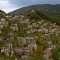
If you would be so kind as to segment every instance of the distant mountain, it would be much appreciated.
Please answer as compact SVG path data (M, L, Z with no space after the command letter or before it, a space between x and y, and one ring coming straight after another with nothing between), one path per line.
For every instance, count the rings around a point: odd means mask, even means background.
M28 11L32 10L36 10L45 15L49 17L51 20L52 21L58 24L60 24L60 4L53 5L49 4L36 4L38 5L33 5L21 8L16 10L9 13L7 14L12 15L20 15L21 14L26 15L27 11L29 13Z
M45 14L51 15L54 14L52 15L60 14L60 4L53 5L47 4L36 4L38 5L33 5L21 8L16 10L9 13L7 14L11 15L15 14L13 15L18 15L23 14L30 10L39 10L37 11L41 12Z

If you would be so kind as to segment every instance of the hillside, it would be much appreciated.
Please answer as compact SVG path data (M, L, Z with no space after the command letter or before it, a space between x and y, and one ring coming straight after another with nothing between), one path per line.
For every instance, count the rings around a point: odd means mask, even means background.
M21 8L16 10L9 13L7 14L12 15L16 15L25 14L29 11L32 10L36 10L42 13L43 14L48 16L51 20L52 21L60 25L60 4L53 5L47 4L39 4L37 5L33 5Z
M38 10L38 11L48 15L53 15L60 14L60 5L59 4L55 5L44 4L40 4L38 5L33 5L21 8L16 10L9 13L11 15L12 14L16 15L23 14L30 10Z
M5 16L0 18L0 60L59 60L60 58L60 26L56 25L56 23L54 23L48 20L45 16L45 15L42 14L37 11L33 10L32 11L28 11L30 12L26 15L13 16L5 15Z

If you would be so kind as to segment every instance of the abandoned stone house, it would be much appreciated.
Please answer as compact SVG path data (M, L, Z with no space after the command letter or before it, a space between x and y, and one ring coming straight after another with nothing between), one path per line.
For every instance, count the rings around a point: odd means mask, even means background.
M44 23L44 26L47 26L48 24L49 23Z
M35 27L39 27L39 24L35 23L33 23L32 26Z
M0 28L7 27L8 25L8 21L7 21L3 18L1 18L0 21Z
M8 57L10 52L12 54L13 54L13 50L12 43L6 43L4 48L3 46L1 49L1 53L3 53L4 52ZM11 54L11 56L12 56L12 55Z
M3 53L3 52L8 56L9 56L10 50L10 48L4 47L2 48L1 49L1 53Z
M24 55L29 55L27 54L32 53L37 50L37 45L35 44L30 44L29 46L21 48L18 48L18 47L14 49L16 53L18 53Z
M34 43L36 39L35 37L18 37L18 41L24 43Z
M48 34L49 32L49 30L45 28L43 28L42 31L42 33Z
M37 51L37 44L35 43L33 44L31 44L27 47L30 49L30 53L34 53L32 52Z
M30 54L30 52L29 48L25 47L26 48L19 48L17 47L13 50L17 53L23 55L27 55L29 52Z
M58 38L60 35L60 30L59 30L55 32L55 34Z
M42 24L42 22L40 21L38 21L38 24Z
M44 23L46 21L42 20L41 19L41 23Z
M14 31L18 31L18 27L17 24L11 24L10 28Z
M42 33L47 34L49 33L49 29L44 28L40 29L32 29L31 27L31 29L27 31L27 33L31 33L38 32Z
M28 25L28 27L26 27L32 29L33 26L32 25Z
M29 20L27 19L25 20L21 20L20 23L23 24L29 24Z

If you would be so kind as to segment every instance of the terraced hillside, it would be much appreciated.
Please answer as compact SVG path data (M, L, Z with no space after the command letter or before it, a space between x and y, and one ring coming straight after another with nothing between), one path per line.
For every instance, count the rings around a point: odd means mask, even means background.
M44 15L35 15L36 12L33 10L32 9L31 13L27 14L27 16L22 15L18 16L10 16L2 14L0 14L1 15L0 22L0 60L59 60L60 58L60 26L59 26L55 23L53 23L44 17Z

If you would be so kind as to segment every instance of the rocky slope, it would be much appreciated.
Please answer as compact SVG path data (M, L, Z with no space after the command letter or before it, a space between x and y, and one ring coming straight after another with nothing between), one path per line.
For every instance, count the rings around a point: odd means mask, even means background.
M31 12L31 16L30 13L26 16L22 15L18 16L12 16L4 15L4 17L1 17L0 20L0 60L59 60L60 58L60 45L59 47L60 43L60 26L56 25L56 23L53 23L47 19L43 17L39 17L41 16L40 14L38 19L38 15L36 18L35 13L36 13L33 9Z

